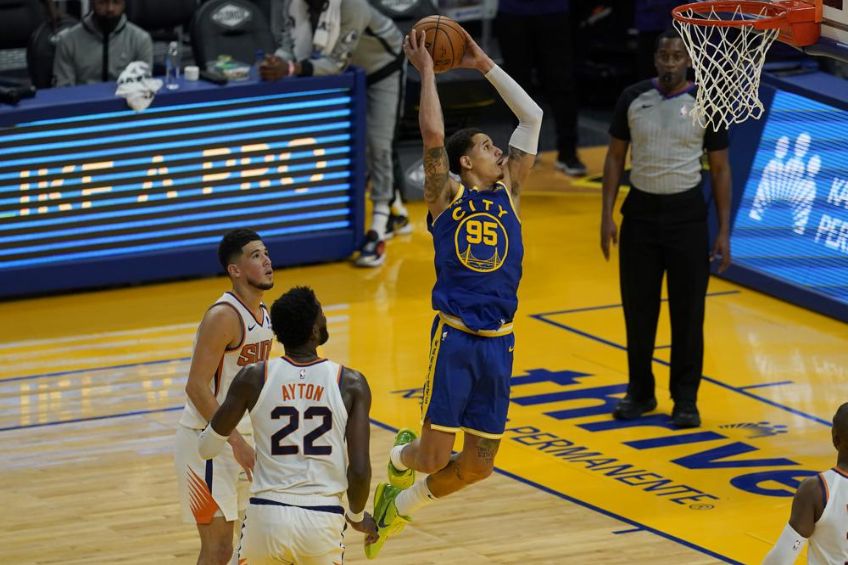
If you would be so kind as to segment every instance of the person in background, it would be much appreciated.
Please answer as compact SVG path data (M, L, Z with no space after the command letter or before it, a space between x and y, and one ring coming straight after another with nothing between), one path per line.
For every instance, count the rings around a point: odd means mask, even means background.
M836 463L832 468L803 480L794 497L788 522L772 548L763 561L763 565L793 565L807 542L810 542L806 560L809 565L822 565L848 563L848 403L842 403L833 417L831 434L832 443L837 452Z
M672 19L671 12L674 7L687 3L688 0L635 0L633 24L638 33L637 40L638 44L637 51L637 78L641 80L656 76L656 71L654 63L654 52L657 39L662 32L672 27Z
M679 428L699 427L701 420L696 401L703 368L705 301L710 271L709 261L720 259L719 273L731 264L729 233L731 186L727 130L705 128L692 121L687 110L694 103L697 87L686 78L690 60L681 37L672 29L658 36L655 54L657 78L641 81L624 90L616 105L609 131L611 137L604 165L601 224L601 250L608 261L611 243L617 243L618 232L613 213L628 151L631 147L630 189L623 205L619 253L620 289L626 329L629 382L626 396L618 403L612 415L619 420L633 420L657 408L653 359L663 280L666 276L671 327L670 391L673 400L672 423ZM719 227L714 244L710 252L701 158L706 151Z
M280 47L275 54L267 57L259 67L262 80L277 80L289 76L324 76L342 73L350 63L360 67L366 72L367 95L366 139L373 208L372 221L355 264L362 267L379 267L385 260L385 241L397 233L409 233L410 228L405 207L397 194L394 143L405 81L405 60L402 50L402 35L394 22L364 0L284 0L281 4L283 25Z
M574 62L574 50L570 16L570 0L500 0L495 27L503 58L505 70L527 91L531 91L533 71L537 73L546 102L551 106L555 125L557 157L554 168L572 176L584 176L587 171L577 152L578 140L578 106L573 72Z
M125 0L92 0L92 10L78 24L59 36L54 62L53 73L55 86L69 86L102 82L115 81L130 62L139 61L146 62L151 69L153 64L153 54L152 39L146 31L128 21L125 12Z

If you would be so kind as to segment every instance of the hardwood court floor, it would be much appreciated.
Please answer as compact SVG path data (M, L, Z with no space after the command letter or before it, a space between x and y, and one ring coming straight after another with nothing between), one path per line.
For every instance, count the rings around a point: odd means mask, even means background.
M500 471L489 480L422 510L405 532L385 545L380 563L669 563L759 562L788 516L792 481L834 464L828 424L836 405L848 396L848 338L845 325L718 279L711 280L708 304L705 379L700 392L704 427L684 432L667 429L668 316L663 311L655 360L659 405L657 414L635 426L614 425L606 414L626 379L623 324L618 295L616 262L604 263L598 248L599 191L553 173L549 154L534 172L523 200L526 257L517 327L515 375L509 427L497 461ZM194 330L205 308L227 287L226 279L210 279L0 303L0 519L0 563L194 563L198 546L195 528L179 523L171 453ZM279 270L268 303L295 283L314 286L328 313L331 338L323 353L366 374L374 391L372 456L375 482L382 478L393 429L418 423L417 397L426 366L433 272L431 243L423 225L424 207L412 205L415 233L390 242L388 262L379 270L358 270L345 263ZM358 535L349 534L346 558L349 563L365 562ZM602 151L586 152L592 169L599 170Z

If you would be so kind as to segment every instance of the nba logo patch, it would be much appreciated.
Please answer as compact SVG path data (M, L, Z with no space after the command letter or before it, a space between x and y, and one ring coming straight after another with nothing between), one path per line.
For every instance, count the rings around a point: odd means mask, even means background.
M689 110L685 104L681 107L680 112L680 114L682 117L686 117L688 115L689 111Z

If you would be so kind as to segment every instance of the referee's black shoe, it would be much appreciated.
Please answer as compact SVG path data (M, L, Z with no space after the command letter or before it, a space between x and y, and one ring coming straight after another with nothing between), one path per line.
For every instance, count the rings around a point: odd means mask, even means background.
M672 413L672 423L679 428L694 428L701 426L701 421L699 412L695 402L691 401L681 401L675 403Z
M645 413L652 411L658 406L655 398L651 398L643 401L638 401L627 395L619 401L612 414L615 419L622 420L632 420L640 417Z

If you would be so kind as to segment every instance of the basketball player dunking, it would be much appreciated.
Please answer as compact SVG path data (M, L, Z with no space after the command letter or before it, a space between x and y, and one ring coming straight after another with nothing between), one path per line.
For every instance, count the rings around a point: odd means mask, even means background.
M832 418L832 442L837 451L836 465L831 469L807 479L801 484L794 497L789 521L776 543L764 560L763 565L792 565L808 539L809 540L808 561L809 565L840 565L848 563L848 403L843 403Z
M268 252L259 235L248 229L236 229L224 235L218 249L219 260L231 280L232 289L221 296L206 312L197 331L186 388L187 400L177 431L175 461L183 520L197 525L201 543L198 565L226 565L233 557L233 523L246 508L249 484L255 459L254 450L246 439L251 437L250 424L246 418L239 426L239 431L231 435L228 447L213 460L205 461L198 455L198 439L200 433L225 397L232 380L242 366L268 359L273 339L270 319L262 301L263 291L273 288L273 271Z
M405 54L421 75L419 123L424 145L425 197L428 207L428 226L433 235L437 279L432 296L433 308L438 311L432 327L429 369L422 402L422 432L419 440L409 429L398 432L389 462L389 483L377 485L374 507L379 534L378 542L366 545L366 556L374 558L388 537L399 532L418 508L490 476L506 422L515 342L511 324L517 308L517 292L522 270L523 248L518 203L520 189L534 163L543 111L516 82L498 67L463 30L466 37L465 54L459 66L479 70L492 84L520 121L509 142L509 152L506 156L485 133L475 129L460 130L445 141L444 124L436 86L433 60L424 45L425 33L413 31L404 41ZM451 454L457 432L464 432L463 450L452 458ZM414 484L414 471L428 473L426 479ZM448 172L458 174L462 182L453 181Z
M302 565L339 565L343 562L345 515L353 528L368 535L367 542L376 540L376 528L373 519L363 511L368 498L371 474L369 450L371 393L367 381L360 373L318 356L317 348L328 340L326 317L312 290L305 287L295 287L279 298L271 308L272 323L278 339L285 347L285 356L249 366L237 374L225 400L200 437L199 450L202 457L215 457L226 445L227 439L247 410L254 429L257 461L239 552L239 559L251 565L290 563ZM342 508L342 496L347 492L349 512Z

